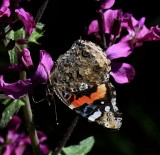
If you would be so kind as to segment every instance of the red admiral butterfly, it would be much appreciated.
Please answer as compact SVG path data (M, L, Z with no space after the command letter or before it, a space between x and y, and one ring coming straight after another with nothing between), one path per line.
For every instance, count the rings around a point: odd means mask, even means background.
M110 65L110 61L105 53L102 48L95 44L90 41L84 40L79 39L73 43L72 47L65 53L58 58L55 65L53 70L50 76L50 79L52 84L51 89L53 89L56 95L60 98L62 102L66 104L68 107L87 119L92 122L96 122L101 125L108 128L115 129L120 129L121 125L122 118L117 106L116 105L116 92L113 86L109 80L111 67Z

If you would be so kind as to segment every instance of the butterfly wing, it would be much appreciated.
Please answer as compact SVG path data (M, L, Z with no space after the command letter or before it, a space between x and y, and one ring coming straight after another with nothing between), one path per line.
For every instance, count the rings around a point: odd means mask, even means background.
M119 129L121 126L122 117L120 112L119 111L117 106L116 105L116 93L114 88L112 84L109 81L105 83L100 85L96 85L92 87L82 91L79 91L72 93L65 92L61 93L57 91L59 89L55 89L56 91L57 96L71 109L83 117L88 119L88 120L92 122L96 122L101 125L102 125L107 128L115 129Z
M70 50L69 50L58 58L50 78L53 85L53 89L55 93L61 100L64 103L71 109L73 110L90 121L95 122L104 126L105 127L115 129L119 129L121 125L122 118L116 105L116 92L113 86L109 80L110 70L111 69L110 62L103 50L97 45L89 41L85 41L80 39L73 44Z

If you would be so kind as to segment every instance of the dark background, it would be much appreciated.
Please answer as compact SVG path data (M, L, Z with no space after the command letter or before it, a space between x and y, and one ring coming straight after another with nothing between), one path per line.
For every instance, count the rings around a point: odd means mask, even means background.
M106 155L110 154L121 155L160 155L160 127L159 92L159 63L160 41L151 42L145 42L143 46L135 49L133 54L128 58L125 61L133 65L136 72L136 77L130 84L117 84L111 79L114 86L115 86L117 93L117 103L120 110L123 114L123 124L119 131L115 131L106 129L94 123L89 123L86 119L81 118L78 123L66 146L77 144L82 140L90 136L95 136L95 143L89 155L93 155L102 154ZM53 61L57 59L59 55L63 53L70 48L71 44L83 34L85 28L91 21L95 14L92 0L69 0L65 1L57 0L51 1L50 1L40 21L45 24L45 30L44 37L40 39L41 45L33 50L32 54L35 56L39 49L44 49L51 54ZM55 120L54 105L49 106L47 102L45 101L38 103L32 103L32 108L37 129L43 131L47 134L50 147L56 147L56 146L76 114L67 107L55 96L55 102L57 106L58 121L59 125L55 126ZM122 9L124 13L128 12L133 14L136 19L140 19L144 15L146 18L146 23L147 27L153 25L160 24L160 11L158 1L154 0L150 1L140 0L116 0L113 9ZM30 11L33 15L35 17L39 7L40 7L43 2L42 0L37 1L31 0L31 3L25 4L26 10ZM34 95L37 100L45 97L45 89L44 87L38 88Z

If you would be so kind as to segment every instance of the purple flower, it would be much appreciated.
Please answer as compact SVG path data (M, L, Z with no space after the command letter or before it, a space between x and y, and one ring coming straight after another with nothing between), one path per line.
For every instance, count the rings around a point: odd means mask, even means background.
M35 81L39 83L44 83L48 80L52 67L53 69L54 62L51 57L46 51L42 50L40 50L40 62L37 68L37 69L32 77L32 81Z
M132 45L130 42L126 41L127 42L122 42L114 43L115 39L115 38L119 38L121 33L121 29L122 11L120 10L112 10L110 9L104 12L104 33L110 35L109 39L107 43L108 44L108 48L106 50L106 54L111 61L111 70L110 75L114 78L117 83L127 83L131 81L134 78L135 74L134 68L130 65L126 63L120 63L116 62L115 63L116 59L129 56L132 53L133 49ZM98 20L93 20L89 26L88 31L88 35L96 33L100 33L98 22Z
M120 32L121 28L120 30L120 23L122 16L122 10L114 10L110 9L104 12L104 24L103 26L106 34L109 34L118 36ZM90 34L99 32L99 29L98 20L93 20L90 24L88 28L88 35L90 35ZM115 31L119 31L117 32L115 34Z
M3 75L0 75L0 90L8 96L15 99L20 98L27 94L27 93L32 91L37 84L44 83L47 81L54 63L51 57L46 51L42 50L40 50L40 59L39 64L36 70L28 79L24 80L19 80L13 83L9 83L5 82L4 77ZM29 50L25 48L26 49L23 49L22 55L20 58L21 61L18 67L17 64L13 69L17 70L18 69L23 70L27 68L30 69L29 67L33 67L32 61ZM33 71L32 69L31 71Z
M30 139L28 135L23 131L19 132L21 131L18 130L21 125L22 125L22 121L19 117L15 115L9 122L7 126L7 129L5 137L4 134L0 136L0 150L2 149L3 152L2 155L12 155L10 154L19 155L32 155L33 153L32 151ZM40 148L41 152L45 155L49 152L49 149L46 143L47 138L43 132L39 131L37 132L40 144Z
M21 0L13 0L12 2L9 0L3 0L2 3L1 7L0 8L0 20L5 14L8 18L8 20L10 24L15 21L13 20L16 19L17 17L15 18L15 15L18 16L23 23L25 28L26 34L28 37L36 27L36 24L34 20L32 15L28 12L27 12L17 4L21 2ZM10 9L11 8L13 9Z
M20 60L19 60L24 67L26 69L30 67L33 67L33 63L31 58L29 50L27 48L23 48L23 50L21 54Z
M10 0L2 0L0 8L0 18L4 16L5 15L9 17L11 13L10 9L9 8L10 4Z
M116 0L104 0L104 2L102 2L101 7L101 8L105 9L109 9L110 8L114 5L115 1Z
M121 63L115 62L115 59L122 58L122 57L126 57L131 54L133 49L132 48L132 44L128 42L120 42L118 43L111 45L113 46L108 47L108 50L107 48L106 53L108 57L111 61L111 70L110 75L114 78L117 83L127 83L131 81L134 77L135 76L135 72L134 67L127 63Z
M132 43L135 47L140 46L142 45L144 41L160 40L160 29L157 25L156 27L152 27L149 29L144 25L145 21L145 17L143 17L139 20L136 20L132 15L127 13L123 16L122 27L127 29L128 33L129 34L125 36L120 40L123 41L131 41Z
M110 8L114 5L115 1L116 0L94 0L100 3L100 9L109 9Z
M29 36L36 27L36 24L32 15L28 12L27 12L22 8L17 8L19 9L15 9L15 11L19 17L22 21L25 27L27 37L28 36Z
M100 28L98 19L91 22L88 28L88 35L92 35L98 40L96 41L103 45L101 37L102 33L106 34L102 37L107 36L108 36L108 41L106 37L106 45L104 46L106 53L108 57L111 61L111 70L110 75L114 78L117 83L127 83L131 81L134 77L135 75L135 71L133 67L129 64L116 62L116 59L124 57L128 57L133 51L133 48L142 45L144 41L160 40L160 29L158 26L152 27L149 29L144 25L145 21L145 17L142 17L139 21L135 19L132 15L127 13L123 15L123 12L120 10L115 10L109 9L103 13L104 21L101 26ZM122 29L126 29L128 32L127 36L122 35Z

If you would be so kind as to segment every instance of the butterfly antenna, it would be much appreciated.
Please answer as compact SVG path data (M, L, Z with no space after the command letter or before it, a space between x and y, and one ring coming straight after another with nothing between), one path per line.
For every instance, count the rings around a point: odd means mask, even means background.
M56 124L58 125L59 124L58 119L57 107L54 96L53 99L55 114Z
M57 107L55 102L54 93L53 91L49 91L53 88L50 89L49 87L52 87L52 84L49 73L45 65L43 64L42 64L44 68L44 69L46 72L48 78L47 91L47 95L46 93L47 99L49 106L51 105L51 101L53 101L55 114L56 123L58 126L59 123L58 122Z
M32 95L32 99L34 103L39 103L45 100L46 99L43 99L36 101Z
M53 101L54 106L54 110L56 122L57 126L59 124L58 121L57 107L56 104L54 96L54 92L50 92L50 90L47 85L47 95L46 93L47 98L46 96L49 106L51 105L51 101ZM50 84L50 86L51 86L51 85Z

